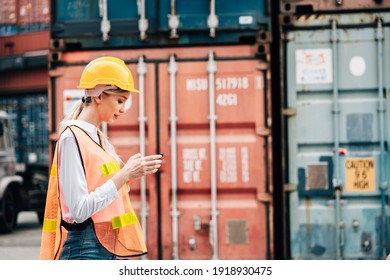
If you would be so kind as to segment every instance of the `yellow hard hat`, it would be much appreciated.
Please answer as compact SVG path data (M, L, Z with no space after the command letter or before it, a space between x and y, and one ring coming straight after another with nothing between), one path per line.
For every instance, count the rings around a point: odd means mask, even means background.
M76 88L90 89L94 88L99 85L114 85L118 87L123 90L133 92L139 92L134 86L134 82L133 77L131 72L124 62L124 61L118 58L109 56L105 56L93 60L87 65L83 71L80 79L80 83Z

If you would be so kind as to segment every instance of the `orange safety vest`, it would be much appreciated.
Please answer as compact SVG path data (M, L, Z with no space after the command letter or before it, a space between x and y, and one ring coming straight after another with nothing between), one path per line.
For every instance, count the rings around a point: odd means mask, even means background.
M101 245L114 255L121 257L138 256L147 253L147 250L140 224L133 208L132 208L126 184L119 191L119 197L104 209L92 215L93 225L96 236ZM59 189L57 172L58 156L57 152L59 143L57 143L55 150L50 176L45 209L42 236L40 256L41 259L58 259L64 242L67 236L67 230L61 226L61 215ZM120 168L116 160L94 141L90 137L87 133L77 126L66 127L70 130L75 137L81 156L89 192L91 192L111 178Z

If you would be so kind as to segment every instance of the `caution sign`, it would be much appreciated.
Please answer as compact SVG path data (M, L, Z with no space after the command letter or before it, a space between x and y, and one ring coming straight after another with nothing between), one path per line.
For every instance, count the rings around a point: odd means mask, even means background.
M346 187L346 192L375 192L375 162L374 158L347 158L345 162Z

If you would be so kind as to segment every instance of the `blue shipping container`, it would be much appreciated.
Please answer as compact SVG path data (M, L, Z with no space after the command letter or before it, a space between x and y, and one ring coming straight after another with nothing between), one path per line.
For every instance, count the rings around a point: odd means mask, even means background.
M186 44L255 43L259 31L269 31L269 6L267 0L259 1L249 0L239 5L234 1L215 1L203 0L194 2L184 1L157 0L131 1L120 0L114 1L76 0L66 1L52 1L56 6L51 8L54 12L51 29L52 33L52 39L57 40L62 39L66 50L83 49L134 47L144 47L149 46Z
M315 17L301 17L285 32L286 44L286 94L287 106L285 110L287 118L288 156L288 178L286 184L288 193L291 258L296 259L383 259L390 251L390 228L388 199L389 161L388 145L389 141L389 104L390 68L388 51L390 47L390 13L366 14L353 14L323 15Z

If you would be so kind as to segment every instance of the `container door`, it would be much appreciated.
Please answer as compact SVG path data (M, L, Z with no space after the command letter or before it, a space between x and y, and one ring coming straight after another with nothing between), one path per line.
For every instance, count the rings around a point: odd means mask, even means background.
M155 0L151 1L141 0L134 1L120 0L111 1L105 0L71 0L69 1L56 1L53 8L54 12L51 29L52 31L52 39L58 39L65 40L55 44L60 44L62 48L71 50L80 49L100 48L104 49L122 46L132 46L141 44L145 40L148 35L155 33L156 9L158 7Z
M183 44L229 42L232 43L253 43L255 39L257 31L264 30L269 31L269 14L267 5L267 1L247 0L244 5L239 5L234 1L217 1L201 0L196 2L181 0L159 0L160 7L159 11L159 27L161 31L169 32L167 38L174 39L176 43Z
M384 51L388 46L389 32L383 28L381 21L373 21L365 15L356 15L352 17L345 15L321 17L324 28L311 30L292 30L288 35L291 40L287 43L287 82L288 120L287 124L288 134L289 184L297 188L289 188L289 205L291 255L292 259L382 259L389 253L389 223L386 186L389 179L387 169L389 157L387 150L388 133L387 113L388 63L388 54ZM370 23L370 27L350 28L345 24ZM308 20L304 23L309 27L312 21ZM320 23L313 21L312 25Z
M256 69L259 60L242 60L216 61L211 54L202 61L177 61L172 55L169 63L161 63L158 68L159 100L160 151L166 154L165 161L161 175L161 205L162 219L161 228L164 259L265 259L271 256L270 240L272 223L271 218L271 205L268 171L271 165L268 159L270 149L267 134L262 132L267 131L267 98L264 73Z

